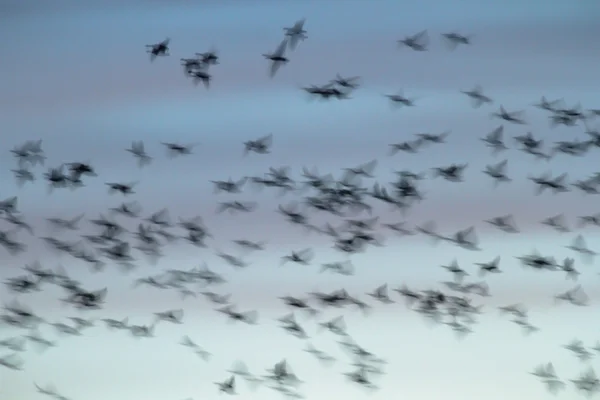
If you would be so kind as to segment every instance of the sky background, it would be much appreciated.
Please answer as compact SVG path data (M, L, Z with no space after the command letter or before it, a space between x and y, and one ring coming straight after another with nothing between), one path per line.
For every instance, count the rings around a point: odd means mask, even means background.
M85 266L54 256L37 239L18 234L29 245L27 254L16 259L0 251L0 277L18 276L20 267L37 259L49 268L61 264L89 288L109 287L106 308L95 317L130 318L131 323L150 324L153 312L184 307L184 325L158 325L155 339L137 341L123 332L107 332L102 325L77 338L58 338L50 328L41 328L45 337L59 339L59 346L40 354L28 350L23 372L0 369L0 398L26 400L38 398L33 385L52 383L70 400L156 400L211 399L219 396L214 385L237 358L245 361L257 374L285 357L305 384L302 392L310 399L344 398L483 399L527 398L534 400L551 397L528 372L539 363L553 361L559 376L573 380L583 367L561 346L576 336L591 345L600 338L598 272L595 267L578 264L591 307L555 305L552 296L573 286L561 273L541 274L521 270L514 257L535 249L563 260L574 234L557 235L538 223L543 218L563 212L574 227L577 216L600 212L595 198L575 193L535 196L529 174L568 172L570 180L584 179L598 170L597 151L582 159L558 155L552 162L536 161L514 149L494 158L478 139L500 125L489 116L501 103L509 110L524 110L528 126L504 126L508 144L514 148L511 137L530 131L547 143L585 137L583 127L551 129L546 114L532 107L542 96L565 99L566 105L600 109L597 80L600 46L600 3L588 0L476 2L465 1L226 1L58 1L52 2L0 0L0 116L1 120L0 197L19 196L19 207L41 237L47 234L46 217L72 217L82 212L91 219L122 201L106 193L105 181L141 181L133 198L141 202L146 214L169 206L172 216L202 216L214 236L209 250L174 244L156 266L143 264L127 277L110 268L101 275L89 275ZM218 202L232 197L214 194L210 181L263 174L270 166L291 166L295 178L303 165L334 173L378 158L377 181L386 182L394 169L425 170L458 162L469 162L463 184L428 179L423 185L428 198L406 217L409 227L434 219L444 234L475 225L484 251L473 253L446 245L433 248L424 237L399 238L386 233L386 246L351 257L358 270L354 277L320 276L318 264L345 259L322 236L308 236L288 225L274 210L289 199L247 190L239 199L259 201L259 211L244 216L214 215ZM298 339L284 334L273 320L287 312L275 297L343 287L359 295L383 283L426 289L448 279L439 266L454 259L474 273L473 262L486 262L501 254L504 273L488 279L494 297L482 301L486 310L473 334L459 343L447 327L431 327L401 303L378 307L369 318L347 311L348 332L364 347L388 360L387 374L377 381L382 389L370 395L347 383L341 373L350 369L335 340L302 319L316 347L339 358L337 365L325 370L304 351ZM132 279L170 268L191 268L204 262L229 278L222 291L232 293L242 309L259 310L259 326L231 326L203 298L180 300L176 293L130 288ZM28 139L42 139L48 167L74 161L90 161L99 173L83 189L49 194L37 168L38 182L18 189L9 170L16 165L8 150ZM282 29L305 17L308 35L274 79L267 78L268 64L261 54L273 51L283 38ZM362 77L362 84L349 101L309 102L299 87L326 83L337 74ZM178 60L215 46L222 62L213 69L214 81L210 90L192 85L182 72ZM214 249L236 251L230 241L243 238L268 241L267 252L252 254L250 268L237 272L214 257ZM451 129L446 145L428 147L420 153L388 156L388 144L408 140L418 132L440 133ZM60 292L49 290L23 299L37 312L57 322L77 313L59 305ZM520 302L530 307L530 320L542 331L525 339L515 325L500 317L494 307ZM315 266L278 268L279 259L289 251L310 246L315 247ZM510 237L490 230L482 220L513 213L522 234ZM432 43L428 52L415 52L396 46L396 40L428 28ZM508 157L508 172L514 182L495 189L481 170ZM274 133L273 154L242 156L243 141ZM154 161L150 167L140 170L125 149L135 140L143 140ZM479 83L496 103L474 110L461 92L470 88ZM192 156L169 160L160 141L198 143ZM449 51L438 35L449 30L473 35L473 45ZM177 343L186 334L215 355L207 365ZM150 63L143 46L161 41L171 37L171 56ZM392 109L383 95L399 91L417 99L414 109ZM241 383L239 396L269 399L279 395L264 388L254 395ZM376 213L385 222L401 221L405 217L380 206ZM591 249L600 250L595 231L584 232ZM0 326L0 339L20 333ZM7 303L14 296L1 288L0 300ZM570 386L561 399L576 396ZM318 225L326 222L317 214L313 218Z

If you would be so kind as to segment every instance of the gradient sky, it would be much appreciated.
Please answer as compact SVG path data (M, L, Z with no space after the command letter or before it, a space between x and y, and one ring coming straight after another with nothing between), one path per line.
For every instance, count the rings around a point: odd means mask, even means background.
M267 240L268 252L252 256L253 266L239 272L221 264L212 251L174 245L156 266L144 265L127 277L111 269L100 275L88 275L86 268L67 259L58 259L36 240L20 234L29 246L28 254L15 259L0 251L0 277L19 275L18 267L38 259L47 267L60 264L89 287L110 287L106 307L97 317L129 318L135 324L150 323L153 312L183 307L186 321L182 326L159 325L155 339L137 341L123 333L111 333L98 326L82 337L59 339L59 346L41 354L28 350L22 373L0 368L0 398L26 400L40 398L32 385L52 383L70 400L171 400L218 398L214 382L224 379L232 362L241 358L257 373L285 357L304 382L303 392L308 399L348 398L473 399L544 399L550 397L528 371L541 362L553 361L560 377L574 379L583 367L560 346L576 336L591 345L600 338L596 308L600 299L597 269L580 264L591 307L555 306L552 296L573 286L559 274L542 275L522 270L512 258L535 249L561 259L571 254L566 248L574 234L556 235L538 224L541 219L563 212L574 226L576 216L600 212L596 198L575 193L537 196L527 176L549 171L582 180L598 170L597 151L582 159L559 155L547 164L510 149L506 154L513 183L496 189L480 170L505 156L493 157L478 139L500 125L489 116L501 104L510 110L525 110L528 126L505 126L506 138L530 131L548 144L561 139L584 138L583 128L550 128L545 114L531 106L542 97L563 98L568 106L600 107L597 81L600 49L600 3L591 0L519 1L357 1L192 0L72 1L0 0L0 51L0 112L1 126L0 197L19 196L19 206L42 237L46 232L45 217L70 217L82 212L91 218L122 201L106 194L105 181L140 181L136 196L148 213L169 206L174 217L202 215L215 238L213 248L233 252L232 239ZM434 219L444 234L476 225L484 252L472 253L446 245L433 248L423 237L385 239L387 246L352 257L358 273L353 278L318 275L318 266L278 268L279 258L291 249L315 246L316 264L344 259L322 237L303 235L273 212L278 204L293 200L247 190L239 199L260 201L259 211L245 216L214 215L219 200L208 181L262 174L270 166L290 165L296 178L302 165L333 173L378 158L377 180L385 182L393 169L423 170L456 162L469 162L464 184L428 180L423 185L428 198L405 218L410 226ZM459 342L446 327L432 328L401 303L377 308L369 318L347 312L348 331L359 343L390 362L378 393L368 394L344 381L345 359L334 340L306 321L312 344L340 358L330 370L321 367L303 351L298 339L284 335L272 320L286 313L275 297L345 287L358 294L384 283L429 288L448 278L438 266L454 259L473 271L472 263L489 261L500 254L505 273L488 279L494 297L485 301L486 310L473 335ZM201 298L181 301L175 293L130 288L131 279L169 268L190 268L204 261L230 279L226 288L243 308L260 310L260 326L231 326ZM43 139L48 167L71 161L90 161L100 174L81 190L47 193L39 168L37 184L16 188L10 170L15 164L8 150L28 139ZM273 51L283 37L282 28L305 16L308 35L274 79L269 79L263 53ZM299 87L327 82L337 74L361 76L363 85L349 101L309 102ZM182 73L178 60L215 46L222 61L215 69L212 89L193 86ZM452 131L446 145L427 148L421 154L388 156L388 144L411 139L414 133ZM498 316L495 306L521 302L530 306L532 323L542 331L525 339L516 326ZM52 321L77 313L59 305L59 292L45 291L23 300ZM511 237L491 231L482 220L512 212L524 233ZM430 51L419 53L397 47L396 40L428 28L431 39ZM273 154L242 157L243 141L274 133ZM134 140L144 140L154 163L141 170L124 150ZM495 105L474 110L460 92L480 83ZM198 143L193 156L168 160L160 141ZM439 33L455 30L473 36L473 45L451 51L439 40ZM176 343L186 333L215 355L207 365ZM171 37L171 56L150 63L143 46L166 38ZM384 95L402 89L418 103L412 109L391 109ZM240 397L269 399L278 395L266 389L253 394L241 383ZM379 207L382 221L402 221L402 216ZM585 232L590 248L600 251L597 233ZM0 326L0 339L19 333ZM570 386L559 398L573 398L575 393ZM14 296L1 289L0 300L7 302ZM58 338L50 328L42 328L44 336Z

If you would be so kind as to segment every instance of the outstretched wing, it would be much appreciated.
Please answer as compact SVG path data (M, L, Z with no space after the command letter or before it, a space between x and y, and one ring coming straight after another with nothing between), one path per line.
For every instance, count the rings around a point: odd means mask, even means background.
M285 51L288 45L288 40L286 37L280 44L277 48L273 54L273 56L278 57L282 57L285 53Z
M278 61L273 61L270 68L269 76L272 78L275 76L280 67L282 63Z

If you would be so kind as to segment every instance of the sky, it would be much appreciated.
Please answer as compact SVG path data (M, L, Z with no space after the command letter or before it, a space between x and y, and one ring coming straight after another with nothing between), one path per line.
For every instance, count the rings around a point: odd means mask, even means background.
M0 51L0 115L1 121L0 198L18 196L19 208L35 231L35 238L19 232L29 251L17 258L0 251L0 278L21 275L20 267L37 260L47 267L61 265L88 288L109 288L105 309L90 314L90 318L129 318L133 324L150 324L155 312L181 308L185 310L184 325L158 324L155 338L136 340L125 332L108 332L100 323L80 337L60 337L48 325L41 328L42 335L58 343L43 353L27 348L24 371L0 370L0 398L26 400L41 398L33 385L53 384L68 400L159 400L210 399L221 397L214 383L225 379L234 360L244 360L257 375L285 357L302 381L305 398L383 399L392 397L418 399L512 398L545 399L551 397L529 372L541 362L553 361L560 378L574 379L585 366L560 346L577 337L592 346L600 337L595 310L600 300L598 268L575 261L591 305L582 308L554 302L553 296L574 286L561 273L541 274L521 269L514 257L536 250L560 259L575 255L566 248L576 233L555 234L538 221L562 212L574 228L578 216L599 213L596 197L575 193L535 195L529 175L568 173L568 180L585 179L598 170L595 151L581 158L558 155L550 161L538 161L514 149L513 136L531 132L548 146L559 140L586 139L584 126L550 128L546 114L532 106L543 96L587 109L600 108L597 86L600 4L590 0L476 2L471 0L375 1L176 0L56 2L0 0ZM433 219L444 235L475 225L483 251L469 252L444 243L434 247L424 236L398 237L378 228L386 244L351 257L357 273L349 277L319 274L319 264L346 259L331 248L331 240L293 228L275 212L277 205L299 200L298 195L277 196L271 191L246 190L237 198L259 202L258 211L245 215L215 214L217 204L235 197L214 193L211 181L261 175L270 167L289 166L297 179L303 166L334 173L377 159L374 181L389 182L393 170L425 171L454 163L469 163L462 184L430 179L422 184L427 198L405 216L380 205L374 211L383 223L405 220L409 228ZM301 341L284 333L274 320L288 312L276 297L344 287L366 299L365 293L384 283L418 289L436 288L449 277L439 266L455 259L468 271L476 273L474 263L490 261L499 254L503 273L488 278L493 297L478 300L485 310L472 334L459 342L446 326L431 326L395 296L396 304L377 305L368 318L351 310L325 311L323 320L344 314L350 335L361 345L387 360L386 374L377 379L379 390L370 394L350 384L342 374L351 368L334 337L317 331L315 322L299 317L314 345L339 359L327 369L303 351ZM174 243L154 266L141 257L136 270L125 276L112 266L101 274L90 274L85 266L49 251L38 238L49 234L46 217L95 217L124 200L108 193L105 182L139 182L131 199L140 201L146 215L167 206L173 218L201 215L214 237L207 250ZM228 278L222 293L231 293L241 310L258 310L258 326L232 325L201 297L181 300L176 292L130 287L133 279L173 268L188 269L205 263ZM11 173L16 163L9 150L29 139L42 139L48 168L75 161L90 162L98 173L83 189L49 192L40 167L36 167L37 182L18 188ZM283 38L283 29L306 17L307 39L286 55L291 59L271 80L263 54L273 51ZM309 102L301 87L326 83L337 75L361 77L361 86L345 101ZM217 48L221 64L212 67L213 81L209 90L192 84L184 75L178 59ZM508 111L524 110L527 125L504 125L509 151L494 157L479 139L501 124L490 116L502 104ZM51 322L80 314L59 302L61 292L53 289L16 297ZM222 263L215 251L235 252L232 239L265 240L268 249L249 256L250 267L238 271ZM418 133L451 131L446 144L429 147L417 154L388 155L388 144L410 140ZM525 303L539 332L527 337L495 308L514 303ZM430 51L416 52L397 46L397 40L426 29L431 37ZM496 188L481 170L506 158L512 183ZM512 213L522 233L513 235L495 233L483 220ZM316 256L311 266L278 265L283 254L311 246ZM143 140L154 162L141 170L125 150L134 140ZM243 142L273 133L272 153L243 155ZM495 103L474 110L461 91L479 84ZM206 364L177 343L186 334L214 355ZM191 156L170 159L160 142L196 143ZM450 50L439 37L449 30L472 36L472 45ZM170 56L150 62L144 46L170 38ZM383 95L401 91L417 100L415 107L394 109ZM253 393L240 381L239 398L280 396L266 387ZM582 229L590 249L600 251L597 232ZM0 325L0 339L23 333ZM16 296L1 288L0 300L6 304ZM575 398L571 385L556 398ZM334 220L310 214L317 226Z

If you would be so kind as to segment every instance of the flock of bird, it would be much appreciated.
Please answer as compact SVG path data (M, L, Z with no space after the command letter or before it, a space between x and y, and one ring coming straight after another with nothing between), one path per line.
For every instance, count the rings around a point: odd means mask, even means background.
M260 204L235 198L249 185L296 198L278 206L276 212L292 226L331 241L342 261L320 264L321 271L342 276L355 274L352 255L383 245L384 230L399 236L418 235L468 251L481 250L474 226L452 233L441 233L432 221L409 227L406 222L383 222L375 214L379 203L404 215L426 198L422 187L427 178L461 184L469 163L433 166L431 171L396 171L396 179L385 184L375 181L376 159L365 164L344 168L337 177L304 167L296 179L288 167L271 168L262 175L212 181L216 193L228 193L230 200L218 203L217 213L252 213ZM298 318L299 314L322 330L330 332L348 353L347 379L355 384L376 390L375 377L385 373L386 354L373 354L354 339L346 327L342 310L352 307L367 315L374 306L404 300L411 310L436 323L443 324L462 337L474 331L479 315L486 311L482 301L492 293L486 277L503 272L501 256L476 264L479 281L455 259L443 267L451 276L437 287L416 290L404 285L389 289L386 283L363 295L342 289L279 298L291 311L277 320L283 331L300 339L302 349L326 365L337 360L333 356L311 345L307 324ZM156 312L148 325L135 325L127 318L120 320L102 317L103 306L111 290L73 279L66 268L50 268L35 260L4 282L5 288L19 298L4 305L0 322L15 329L15 335L0 339L0 366L18 371L27 367L19 355L30 345L53 348L58 343L42 335L39 327L48 325L64 336L83 335L99 323L141 339L160 334L160 324L184 324L183 307ZM107 192L129 197L120 204L112 204L99 218L84 220L85 215L46 218L54 234L40 237L53 251L70 256L69 264L79 262L88 266L93 273L101 273L114 264L125 272L160 258L171 243L182 242L208 250L213 238L202 217L172 219L168 209L147 213L135 198L137 183L107 182ZM584 110L579 106L567 108L561 100L550 101L544 98L535 106L547 113L551 126L585 127L585 137L548 146L530 132L510 139L504 136L505 125L527 125L523 112L506 110L502 105L493 115L500 123L480 139L481 146L489 148L494 156L512 148L537 159L552 160L558 155L583 156L600 147L600 131L590 127L600 110ZM222 290L227 285L227 276L205 264L187 269L171 269L134 281L134 285L178 292L183 298L202 296L226 319L249 325L261 325L260 310L244 310L232 301L232 295ZM44 180L50 191L84 189L87 181L98 178L92 163L76 161L56 166L39 175L35 170L47 160L41 140L30 140L10 150L17 162L12 172L20 187ZM263 387L293 397L302 397L302 377L296 375L285 358L264 372L251 373L245 363L236 359L215 390L227 394L238 394L240 379L253 388ZM516 257L523 267L546 273L563 272L574 284L569 290L556 294L556 300L578 306L589 305L584 286L578 283L578 258L557 259L534 252ZM14 256L27 255L26 235L32 238L36 234L19 208L17 195L0 202L0 215L6 227L0 231L0 246ZM600 380L589 364L570 381L558 376L551 362L545 362L530 371L553 394L570 386L587 395L600 392ZM49 321L27 306L26 294L44 290L53 285L64 291L63 303L82 313L59 322ZM591 196L600 193L600 173L568 183L566 175L552 176L548 174L527 177L536 193L549 192L556 194L576 190ZM302 20L284 30L284 38L273 53L265 54L271 77L290 60L285 55L308 37ZM350 99L350 94L359 89L359 77L345 78L338 75L330 83L303 88L306 92L324 99ZM211 81L210 68L220 64L216 49L181 60L186 75L208 87ZM402 152L417 153L431 146L440 145L453 138L450 131L437 134L421 133L401 143L390 143L389 156ZM216 251L223 263L239 270L250 266L244 255L268 250L267 241L234 240L242 255ZM268 157L276 148L272 134L239 143L244 156ZM528 334L537 333L524 304L509 304L499 309ZM488 165L483 172L496 187L511 182L507 159ZM575 339L563 346L585 364L600 350L600 342L594 347ZM299 247L296 251L281 255L281 264L310 265L316 256L312 249ZM516 220L509 214L492 217L484 223L508 234L520 234ZM578 233L567 247L585 263L591 263L597 253L587 247L584 237ZM426 30L398 41L398 45L413 51L428 51L429 38ZM127 150L141 169L151 167L153 156L147 153L143 141L136 141ZM475 109L495 103L479 86L461 92ZM561 213L547 218L540 223L558 232L574 232ZM194 144L162 143L171 157L193 156ZM183 334L180 344L209 362L212 353ZM449 32L441 37L452 48L472 45L471 37ZM152 59L169 55L169 39L146 47ZM400 92L386 96L396 106L413 107L415 102ZM55 389L35 383L38 392L58 400L70 399ZM580 216L580 226L600 224L600 214ZM338 310L341 314L331 319L323 318L324 310ZM340 223L318 223L324 213ZM83 229L84 221L91 225Z

